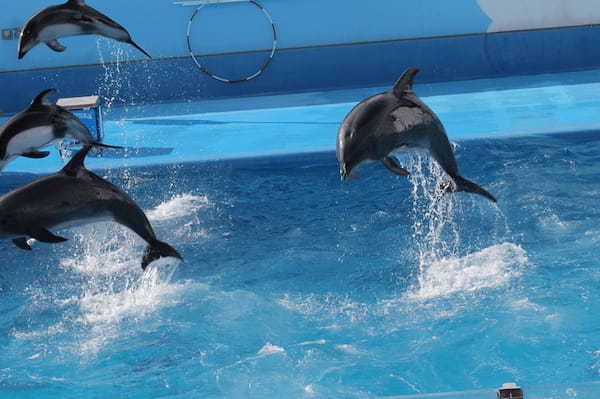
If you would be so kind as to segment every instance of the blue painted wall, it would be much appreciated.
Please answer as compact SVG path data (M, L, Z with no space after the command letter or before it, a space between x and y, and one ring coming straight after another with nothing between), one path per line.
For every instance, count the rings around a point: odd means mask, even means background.
M284 48L344 43L484 32L491 21L473 0L455 0L451 1L423 0L416 2L385 0L367 2L356 0L304 0L300 1L262 0L277 25L280 47ZM89 4L128 28L133 38L155 58L188 56L185 39L188 20L195 8L173 5L171 0L141 0L113 1L87 0ZM200 53L217 53L270 48L271 43L270 26L257 8L248 3L226 3L206 7L197 15L193 26L194 50ZM35 49L23 60L16 60L16 41L0 41L0 71L87 64L117 60L113 46L102 43L98 46L95 38L74 37L62 40L69 50L62 54L55 53L44 46ZM19 27L35 12L52 4L46 0L27 0L10 4L0 15L0 27ZM129 59L144 59L142 55L126 46L117 45L125 49Z
M589 26L516 32L486 33L503 26L547 28L562 21L555 7L551 14L519 19L511 26L510 11L489 7L489 0L425 0L410 3L396 0L383 0L367 3L356 0L306 0L300 1L262 0L277 24L280 48L267 72L248 83L232 84L218 82L199 72L187 54L185 36L188 19L195 8L176 6L167 1L101 2L97 0L89 3L127 27L135 40L156 58L148 61L133 48L104 39L89 37L66 38L62 41L69 48L63 53L55 53L43 46L37 47L21 62L16 59L16 41L0 41L0 108L12 113L24 107L38 91L55 86L63 97L101 94L109 104L175 101L190 99L243 96L392 84L405 67L416 65L422 68L420 82L443 81L600 68L600 27ZM199 13L193 29L194 47L197 53L211 54L266 49L271 46L270 27L258 9L248 3L209 5ZM268 52L241 53L206 57L204 62L213 71L231 78L239 78L252 73L263 63ZM0 15L1 26L17 26L36 10L48 5L44 0L30 0L11 4L10 12ZM578 4L592 6L595 0L581 0ZM493 19L481 11L480 2ZM543 0L552 3L567 0ZM592 23L595 14L590 11Z

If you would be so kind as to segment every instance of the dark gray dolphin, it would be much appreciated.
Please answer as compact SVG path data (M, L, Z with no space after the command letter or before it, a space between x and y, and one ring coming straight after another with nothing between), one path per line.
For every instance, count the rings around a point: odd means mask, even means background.
M27 236L42 242L55 243L66 241L66 238L55 235L49 229L61 229L103 220L112 220L132 230L148 243L143 255L141 266L144 270L152 262L163 257L174 257L182 260L181 255L169 245L158 240L145 214L129 196L114 185L85 169L83 161L92 146L86 146L78 152L60 172L33 181L0 197L0 238L10 238L21 249L32 250L27 243Z
M12 160L19 156L34 158L42 158L49 155L48 151L38 151L38 149L66 137L76 140L83 144L90 144L95 146L120 149L121 147L107 145L95 141L90 131L74 114L59 106L47 100L47 96L57 91L53 89L47 89L38 94L27 109L17 114L0 126L0 171Z
M53 50L59 52L65 51L66 47L60 44L57 39L70 36L97 34L103 36L132 45L148 57L152 58L149 54L134 42L126 29L111 19L85 4L85 0L70 0L66 3L46 8L31 17L24 25L21 31L18 48L18 59L23 58L27 52L40 43L44 43Z
M402 168L392 156L394 153L410 151L426 151L453 180L444 183L442 188L447 192L462 191L477 193L496 203L495 197L481 187L461 176L449 141L442 123L431 109L420 100L412 89L412 82L419 69L414 67L406 70L391 90L367 98L354 107L343 121L337 136L336 156L340 164L340 172L342 179L356 176L352 173L360 164L372 161L380 161L389 170L398 175L406 176L410 173Z

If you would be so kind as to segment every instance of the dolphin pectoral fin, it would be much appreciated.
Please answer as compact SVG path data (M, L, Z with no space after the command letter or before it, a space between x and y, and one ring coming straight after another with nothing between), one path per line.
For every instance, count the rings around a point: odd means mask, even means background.
M58 52L62 52L66 50L66 47L62 45L55 39L47 42L46 41L46 45L51 49L54 51Z
M457 175L458 176L452 176L453 182L448 180L440 184L440 188L443 193L455 192L459 192L459 191L475 193L484 197L495 203L497 202L496 198L490 193L475 183L469 180Z
M385 157L380 160L383 165L389 170L393 173L399 176L409 176L410 174L407 170L401 167L394 158L389 157Z
M30 251L33 249L32 248L28 243L26 238L24 237L19 237L12 240L12 242L19 248L25 250Z
M55 235L48 230L42 227L38 227L36 228L30 228L27 232L28 235L37 240L41 242L48 243L58 243L66 241L68 239Z
M49 151L32 151L30 152L21 154L21 156L34 159L38 159L47 157L50 153Z

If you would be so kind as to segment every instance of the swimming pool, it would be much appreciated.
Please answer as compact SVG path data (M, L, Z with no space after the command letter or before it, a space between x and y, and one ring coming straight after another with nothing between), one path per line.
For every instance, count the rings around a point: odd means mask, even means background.
M11 260L0 269L0 390L4 397L250 397L365 398L493 388L512 380L524 386L574 384L599 380L600 360L597 313L600 278L597 256L599 225L597 164L600 160L600 137L595 127L596 71L528 78L510 88L503 81L477 81L416 87L447 125L462 173L490 190L498 199L497 207L484 199L461 193L438 200L430 195L442 175L423 155L400 158L413 174L410 179L395 177L375 163L361 168L359 181L340 183L333 147L338 123L354 102L379 88L189 104L170 104L113 110L106 124L106 142L131 146L173 149L162 156L118 159L91 159L89 165L100 170L99 174L126 189L147 212L160 237L173 244L187 260L179 265L162 262L143 275L138 265L144 243L112 223L74 229L69 242L54 247L36 242L33 253L24 253L3 242L2 253ZM14 161L1 183L3 192L33 179L29 173L55 170L60 160ZM576 388L562 389L559 394L587 396ZM592 383L589 395L599 392Z

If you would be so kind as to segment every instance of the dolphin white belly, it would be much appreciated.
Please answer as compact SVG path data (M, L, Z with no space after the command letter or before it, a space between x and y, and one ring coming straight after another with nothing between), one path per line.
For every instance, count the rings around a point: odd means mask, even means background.
M42 42L54 40L62 37L79 35L83 33L82 27L74 24L59 24L57 25L49 25L41 30L39 34L39 38Z
M96 223L105 222L113 222L114 218L112 214L108 213L101 213L103 214L98 214L91 217L87 217L79 219L73 220L68 220L60 223L53 226L47 226L57 231L70 229Z
M11 156L18 155L36 150L51 143L56 140L52 126L42 126L23 131L13 137L8 143L6 152L7 156Z

